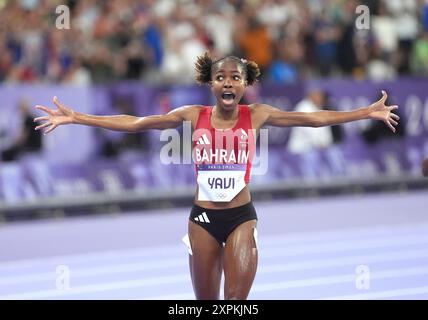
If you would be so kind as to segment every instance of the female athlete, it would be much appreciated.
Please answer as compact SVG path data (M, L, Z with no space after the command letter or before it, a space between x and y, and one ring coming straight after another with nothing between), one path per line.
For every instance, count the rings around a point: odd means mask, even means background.
M46 128L45 134L51 132L60 125L71 124L78 124L125 132L136 132L152 129L159 130L178 127L185 121L190 121L196 134L193 136L194 156L197 172L197 183L195 196L188 223L189 266L195 295L197 299L219 299L222 273L224 270L224 299L246 299L250 291L256 272L258 262L256 222L257 214L252 202L248 186L255 140L260 129L264 126L291 127L296 126L317 127L334 125L357 120L368 119L382 120L394 133L399 117L391 111L399 107L384 105L387 97L386 91L380 100L368 106L350 111L287 112L266 104L257 103L246 105L239 104L246 88L256 82L260 72L257 63L231 56L214 61L206 52L196 60L197 82L209 85L215 98L215 106L190 105L179 107L166 114L141 117L129 115L98 116L79 113L65 106L54 96L53 102L57 108L52 110L44 106L35 106L47 114L33 120L41 123L35 130Z

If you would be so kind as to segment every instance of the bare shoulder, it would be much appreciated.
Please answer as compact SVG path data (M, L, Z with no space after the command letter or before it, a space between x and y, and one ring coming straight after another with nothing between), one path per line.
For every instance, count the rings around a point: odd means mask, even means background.
M182 106L172 110L171 112L178 113L184 118L191 118L197 116L198 116L200 111L203 107L202 105L186 105Z
M270 113L273 108L269 105L260 103L254 103L256 104L251 104L249 105L249 109L251 113L252 123L253 123L253 127L258 129L264 125L266 121L269 117Z
M173 109L173 111L176 111L186 113L199 113L203 106L201 105L186 105Z
M203 108L203 106L201 105L186 105L175 109L170 112L173 112L177 114L181 117L182 121L191 121L193 127L195 126L200 112Z
M267 104L259 103L249 104L248 106L252 114L265 113L274 110L275 108Z
M268 105L260 103L252 103L254 104L249 104L248 106L251 112L254 113L252 112L257 112L268 106Z

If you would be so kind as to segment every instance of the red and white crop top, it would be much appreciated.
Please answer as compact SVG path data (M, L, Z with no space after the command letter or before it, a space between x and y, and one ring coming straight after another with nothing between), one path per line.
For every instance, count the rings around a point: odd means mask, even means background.
M251 165L255 150L255 133L252 129L251 114L248 105L238 105L238 119L234 127L229 129L217 129L212 127L211 123L211 119L213 107L205 107L201 110L198 118L193 136L193 158L196 165L197 177L197 181L199 188L198 199L202 201L227 202L231 201L249 182L251 169Z

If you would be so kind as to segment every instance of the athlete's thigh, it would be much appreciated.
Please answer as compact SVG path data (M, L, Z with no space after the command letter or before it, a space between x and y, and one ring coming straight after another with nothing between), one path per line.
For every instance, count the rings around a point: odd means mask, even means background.
M254 232L257 222L256 220L251 220L241 224L229 235L224 248L224 256L223 260L225 277L225 282L224 293L225 299L246 299L250 290L256 273L258 260L258 255Z
M220 288L222 269L222 258L223 248L206 230L197 224L190 221L188 223L188 232L192 251L192 255L189 255L189 264L193 287L197 299L208 299L212 300L219 299Z

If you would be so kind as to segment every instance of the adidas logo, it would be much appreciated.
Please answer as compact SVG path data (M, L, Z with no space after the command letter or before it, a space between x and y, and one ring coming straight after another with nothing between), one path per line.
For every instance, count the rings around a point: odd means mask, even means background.
M198 139L197 144L200 145L198 144L203 145L209 145L210 143L209 139L207 138L206 134L204 134Z
M200 216L194 218L195 221L203 222L208 223L210 223L210 221L207 216L205 211L204 213L203 211L203 213L199 215Z

